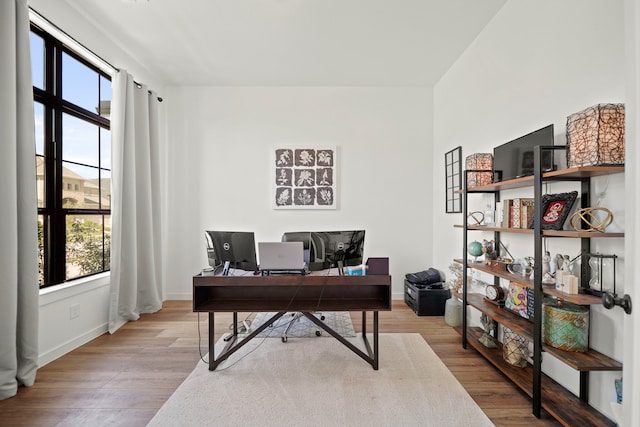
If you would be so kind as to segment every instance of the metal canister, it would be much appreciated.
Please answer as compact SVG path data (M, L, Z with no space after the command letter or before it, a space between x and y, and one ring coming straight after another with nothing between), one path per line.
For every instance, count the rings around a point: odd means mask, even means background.
M589 308L561 300L545 299L543 310L543 339L545 343L551 346L565 351L584 352L588 351L589 343Z

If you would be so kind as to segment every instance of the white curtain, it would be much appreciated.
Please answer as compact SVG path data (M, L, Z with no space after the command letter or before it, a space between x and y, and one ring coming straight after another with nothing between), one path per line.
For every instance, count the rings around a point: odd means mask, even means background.
M32 386L36 377L38 354L38 326L39 296L38 273L37 208L35 153L35 142L29 34L29 24L27 0L2 0L0 4L0 94L0 400L16 395L19 384Z
M156 95L149 92L146 86L138 84L126 71L120 70L114 77L112 84L113 92L111 114L112 152L112 230L111 265L111 298L109 332L113 333L128 321L138 320L140 314L156 312L162 308L160 218L159 169L158 100Z

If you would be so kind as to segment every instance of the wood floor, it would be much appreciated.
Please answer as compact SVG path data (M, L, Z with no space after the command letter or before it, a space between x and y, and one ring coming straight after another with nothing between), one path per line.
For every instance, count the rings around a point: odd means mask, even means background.
M21 387L17 396L0 402L0 426L145 426L163 404L193 369L200 358L200 353L206 353L207 333L207 316L191 312L191 301L167 301L161 311L155 314L143 315L139 321L126 324L114 335L106 334L43 367L38 371L36 384L29 388ZM401 333L420 333L496 426L559 426L547 413L539 420L532 415L530 399L512 384L472 349L464 350L460 344L460 336L439 317L417 317L402 301L394 301L392 312L380 312L380 332ZM232 315L216 315L216 331L225 332ZM361 317L359 313L351 313L355 329L359 330ZM430 425L426 419L423 425Z

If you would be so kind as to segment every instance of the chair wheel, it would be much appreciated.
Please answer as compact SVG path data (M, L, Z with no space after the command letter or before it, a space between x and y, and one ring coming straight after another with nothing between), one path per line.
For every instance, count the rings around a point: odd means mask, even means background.
M287 341L287 337L282 337L281 339L283 343L286 343Z
M323 320L324 321L326 317L323 315L321 316L321 320Z
M321 336L321 331L317 331L315 332L316 336L319 336L317 337Z

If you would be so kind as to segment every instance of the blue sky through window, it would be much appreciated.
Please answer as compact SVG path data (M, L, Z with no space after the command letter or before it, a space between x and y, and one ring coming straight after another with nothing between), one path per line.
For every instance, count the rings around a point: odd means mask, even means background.
M110 132L95 125L88 123L66 114L63 117L63 160L81 163L97 167L110 168L111 145ZM62 85L62 95L64 99L92 112L99 113L100 100L105 101L110 101L112 96L111 82L92 69L86 66L68 54L63 52L62 57L63 80ZM45 51L44 40L38 34L30 33L33 86L45 90L45 82L44 55ZM34 109L36 140L36 154L44 154L43 128L44 120L44 110L41 104L34 102ZM86 176L89 169L66 162L66 167L86 178L92 178L97 177L97 170L90 176ZM102 156L102 164L98 165L98 155ZM100 137L101 145L97 144Z

